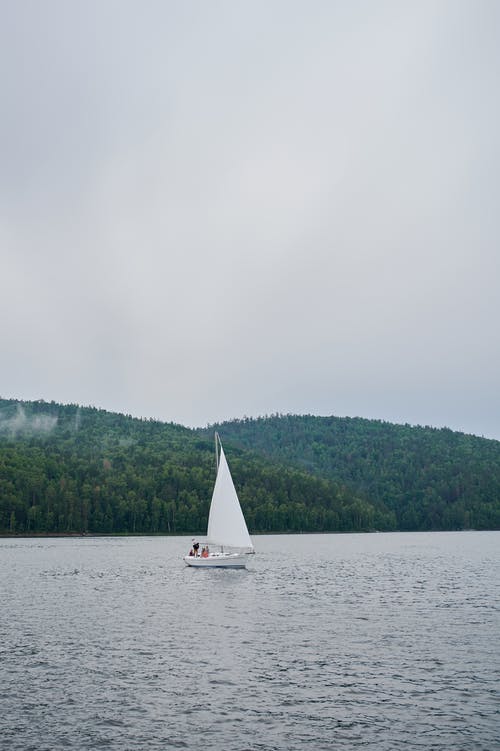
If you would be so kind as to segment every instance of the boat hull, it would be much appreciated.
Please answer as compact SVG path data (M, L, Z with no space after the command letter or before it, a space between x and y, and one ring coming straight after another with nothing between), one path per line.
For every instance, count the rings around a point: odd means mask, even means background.
M220 554L211 554L207 557L195 556L184 556L184 562L189 566L203 568L246 568L246 553L222 553Z

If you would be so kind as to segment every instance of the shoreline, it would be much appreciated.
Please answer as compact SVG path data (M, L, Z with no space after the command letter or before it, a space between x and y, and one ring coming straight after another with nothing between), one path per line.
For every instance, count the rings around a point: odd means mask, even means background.
M128 537L132 538L143 537L191 537L206 538L206 533L195 534L191 532L177 533L131 533L125 532L103 533L80 533L76 532L58 533L26 533L0 533L0 539L46 539L97 538L119 538ZM500 530L495 528L487 529L445 529L423 530L387 530L383 531L373 529L342 531L338 530L310 532L285 531L252 533L251 537L268 536L291 536L314 535L345 535L368 534L398 534L402 533L413 534L471 532L496 532Z

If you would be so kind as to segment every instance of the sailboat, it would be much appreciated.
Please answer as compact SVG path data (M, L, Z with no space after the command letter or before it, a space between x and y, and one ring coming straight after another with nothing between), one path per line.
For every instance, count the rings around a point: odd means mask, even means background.
M183 558L187 566L203 567L246 568L247 554L254 552L254 546L250 537L240 504L218 433L215 433L215 438L217 473L209 514L207 536L208 555L188 555Z

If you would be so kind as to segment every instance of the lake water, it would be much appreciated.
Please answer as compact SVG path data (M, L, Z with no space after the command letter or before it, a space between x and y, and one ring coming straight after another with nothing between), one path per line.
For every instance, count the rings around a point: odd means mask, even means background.
M301 749L449 749L471 751L500 749L500 532L276 536L255 537L257 555L249 557L247 570L203 570L184 567L182 557L189 549L189 538L146 538L0 539L0 749L46 751L97 749L150 751L181 748L238 751L293 751Z

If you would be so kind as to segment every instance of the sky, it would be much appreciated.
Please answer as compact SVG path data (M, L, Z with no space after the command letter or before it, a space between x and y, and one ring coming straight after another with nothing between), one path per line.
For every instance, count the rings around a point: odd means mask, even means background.
M47 0L0 0L0 397L55 400L200 427L231 418L279 413L355 416L454 429L500 440L500 3L493 0Z

